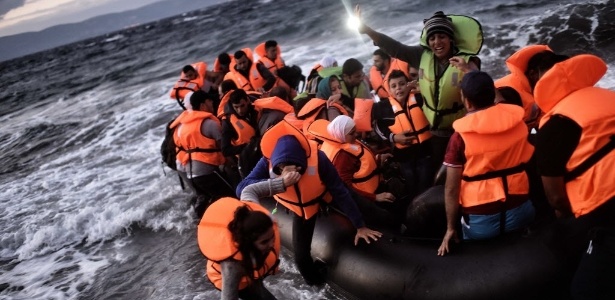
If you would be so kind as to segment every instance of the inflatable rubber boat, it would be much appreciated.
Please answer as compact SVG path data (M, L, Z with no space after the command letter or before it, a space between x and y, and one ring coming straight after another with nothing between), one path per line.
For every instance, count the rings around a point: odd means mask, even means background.
M437 212L429 217L439 219L433 224L423 224L425 231L432 231L419 237L382 230L384 236L378 241L367 244L362 240L358 246L353 245L354 229L351 224L341 213L330 209L328 213L322 213L318 216L312 244L312 258L324 261L327 266L327 281L336 295L343 299L560 299L566 295L568 288L563 282L561 267L539 234L525 232L507 234L492 240L475 242L463 241L454 248L453 252L443 257L436 255L445 229L444 208L444 186L435 186L414 200L409 209L409 213L423 213L429 210ZM280 224L282 244L292 251L292 214L279 209L274 216ZM274 199L262 199L262 204L271 211L275 205Z

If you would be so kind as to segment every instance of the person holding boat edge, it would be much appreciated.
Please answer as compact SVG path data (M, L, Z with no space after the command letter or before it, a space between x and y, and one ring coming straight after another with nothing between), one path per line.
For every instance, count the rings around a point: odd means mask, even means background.
M343 183L335 168L322 151L318 150L316 142L308 140L301 131L286 121L281 121L266 132L263 136L261 142L261 148L263 156L252 171L236 188L239 195L247 185L269 179L296 173L301 175L297 183L283 192L274 195L275 201L294 212L293 227L293 240L294 258L299 271L308 284L318 284L323 283L325 278L319 269L318 264L313 261L311 255L311 244L317 215L324 197L327 192L331 194L333 203L343 211L357 230L354 240L356 246L361 238L369 244L371 240L376 240L383 235L379 232L367 228L359 211L348 190Z
M437 255L443 256L450 252L449 245L452 239L457 240L457 227L460 209L463 216L461 222L464 239L488 239L503 233L522 229L534 220L535 210L529 196L529 181L525 169L533 153L533 146L527 141L528 131L523 119L524 109L516 105L506 104L494 105L495 91L493 80L486 72L474 71L465 75L461 83L461 98L468 112L466 116L454 122L453 126L456 131L451 138L444 161L447 168L447 174L445 186L445 205L447 221L447 229Z

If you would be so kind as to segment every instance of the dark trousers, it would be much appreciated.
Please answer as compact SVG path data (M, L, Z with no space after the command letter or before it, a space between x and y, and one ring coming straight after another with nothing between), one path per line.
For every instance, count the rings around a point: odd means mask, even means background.
M423 157L413 158L402 161L400 161L400 171L405 180L408 203L416 196L420 194L432 186L435 174L435 170L433 167L433 161L431 156L424 156Z
M217 173L212 173L212 174L195 177L187 180L194 190L197 196L194 206L197 216L201 217L209 205L222 197L236 197L234 192L228 184L225 178L221 177L221 174Z
M295 214L293 220L293 225L292 232L293 230L292 242L294 253L294 259L300 273L308 284L312 285L317 284L322 284L325 280L322 268L314 262L311 256L311 244L317 217L315 215L311 218L307 220Z
M355 192L352 188L348 188L354 201L355 201L361 213L366 224L367 225L374 228L386 228L392 230L399 230L403 219L403 215L395 215L390 211L384 208L386 204L382 207L377 203L366 198Z
M556 257L561 263L564 270L562 275L564 280L571 283L571 295L575 299L615 299L615 217L615 197L600 206L593 211L577 218L572 217L563 219L558 219L550 229L547 244ZM603 295L610 295L604 298Z
M445 137L443 136L439 136L433 135L430 140L432 149L432 155L433 169L435 170L439 169L442 164L450 138L450 136Z
M609 229L595 228L590 233L590 241L587 249L583 255L574 276L571 286L571 295L573 299L615 299L615 229Z
M270 293L264 286L262 280L257 280L247 287L239 291L238 295L240 299L247 300L277 300L277 298Z

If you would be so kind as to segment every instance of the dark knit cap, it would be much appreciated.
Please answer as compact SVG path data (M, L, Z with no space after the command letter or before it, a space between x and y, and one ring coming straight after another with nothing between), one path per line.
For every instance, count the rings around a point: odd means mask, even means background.
M463 76L460 86L464 96L473 104L478 107L484 107L493 104L495 96L495 89L494 82L490 75L485 72L479 71L471 71Z
M426 37L429 38L432 34L437 33L443 33L448 35L449 37L454 38L454 29L452 19L446 16L442 11L437 11L433 16L428 19L424 19L424 29L426 33Z

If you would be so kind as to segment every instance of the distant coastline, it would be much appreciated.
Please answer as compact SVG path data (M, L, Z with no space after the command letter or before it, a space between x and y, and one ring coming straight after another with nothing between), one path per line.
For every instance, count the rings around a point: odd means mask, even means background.
M95 17L81 22L58 25L36 32L30 32L0 37L0 62L5 61L76 42L109 33L141 25L180 14L200 9L224 2L224 0L195 1L187 0L164 0L132 10Z

